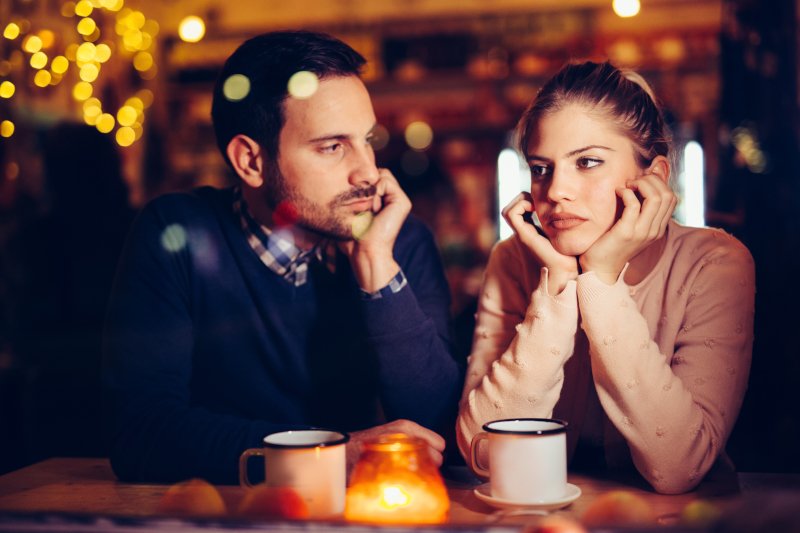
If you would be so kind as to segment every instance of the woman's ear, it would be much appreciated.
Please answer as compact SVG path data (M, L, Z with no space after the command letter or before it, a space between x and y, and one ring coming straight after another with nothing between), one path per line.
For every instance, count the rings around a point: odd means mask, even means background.
M234 170L241 179L248 185L253 188L259 188L264 182L263 175L263 171L265 164L263 157L263 150L259 144L251 138L243 134L238 134L231 139L227 146L226 153L229 160Z
M666 157L660 155L655 157L651 164L648 168L645 173L656 175L660 179L665 183L669 185L670 170L671 172L670 163Z

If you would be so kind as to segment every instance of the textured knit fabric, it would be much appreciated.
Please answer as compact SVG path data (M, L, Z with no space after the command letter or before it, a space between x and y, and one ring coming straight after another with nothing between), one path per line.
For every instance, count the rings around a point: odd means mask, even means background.
M150 203L140 215L129 238L118 272L107 321L105 378L112 409L111 461L115 472L122 480L170 482L197 476L216 483L237 483L238 457L245 448L261 446L262 438L271 432L315 426L348 431L370 427L389 419L406 418L438 431L454 425L463 374L449 352L449 291L431 234L418 220L408 218L395 244L395 257L409 281L402 290L375 300L363 300L347 259L339 253L335 274L318 261L311 262L306 283L297 287L266 267L250 247L232 207L232 190L199 189L190 194L169 194Z
M516 417L556 417L569 421L568 446L571 455L580 439L604 444L606 462L614 468L632 464L658 492L681 493L698 484L723 451L742 403L749 372L753 338L754 266L749 252L739 241L719 230L686 228L670 221L664 252L651 272L636 286L625 285L623 271L615 285L606 285L591 272L581 274L558 295L547 295L547 268L540 268L516 237L497 244L486 271L457 428L459 447L466 457L471 439L488 420ZM600 399L602 423L591 417L593 400Z

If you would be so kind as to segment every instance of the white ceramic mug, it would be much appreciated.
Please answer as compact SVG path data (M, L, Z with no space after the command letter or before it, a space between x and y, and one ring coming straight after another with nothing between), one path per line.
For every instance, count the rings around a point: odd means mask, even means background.
M346 462L345 445L349 440L349 434L341 432L319 429L285 431L268 435L263 439L264 447L247 449L241 454L239 462L240 485L252 487L247 475L247 466L249 458L253 456L263 456L265 464L265 485L276 487L289 487L298 492L308 505L309 513L312 518L325 518L338 516L344 512L346 484Z
M519 419L496 420L484 424L483 431L472 438L470 453L470 465L476 473L490 479L491 495L496 498L518 503L534 504L558 500L567 493L566 422L554 419L527 418ZM482 440L488 440L488 469L478 463L478 446Z

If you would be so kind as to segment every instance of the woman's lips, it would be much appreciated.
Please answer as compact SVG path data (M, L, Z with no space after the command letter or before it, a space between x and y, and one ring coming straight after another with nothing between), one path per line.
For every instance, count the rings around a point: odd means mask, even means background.
M552 215L549 220L550 225L556 229L561 230L567 230L576 227L587 220L574 214L563 213L561 214Z

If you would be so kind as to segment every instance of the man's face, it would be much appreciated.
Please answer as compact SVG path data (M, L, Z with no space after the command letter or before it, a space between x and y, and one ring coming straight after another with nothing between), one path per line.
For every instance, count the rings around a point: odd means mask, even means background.
M285 122L279 136L279 152L277 165L266 171L264 196L273 211L300 226L332 238L343 240L353 239L352 226L354 217L359 213L371 210L376 183L379 176L372 147L370 142L376 119L366 87L357 76L326 78L319 83L317 91L308 99L287 98L284 104Z

